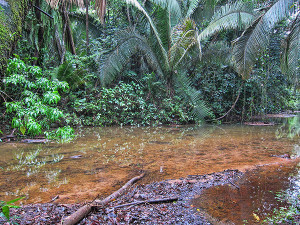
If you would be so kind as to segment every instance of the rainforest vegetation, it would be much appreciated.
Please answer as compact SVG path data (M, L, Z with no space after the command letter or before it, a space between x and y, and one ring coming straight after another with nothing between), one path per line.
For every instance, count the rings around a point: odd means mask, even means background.
M1 117L2 131L15 129L20 135L34 136L44 134L50 137L71 135L75 126L144 125L235 122L248 121L257 116L299 109L299 43L300 27L299 2L290 0L268 1L248 0L234 1L212 0L169 0L165 1L153 0L140 1L136 0L117 1L113 0L34 0L17 3L2 0L0 4L1 36L1 85L0 97Z
M259 117L262 121L267 114L299 111L300 107L299 89L300 67L300 0L103 0L0 0L0 137L7 140L11 137L26 138L44 138L58 140L67 140L74 137L75 129L84 126L150 126L182 124L222 123L243 123ZM9 210L19 198L6 202L0 200L1 215L9 219Z

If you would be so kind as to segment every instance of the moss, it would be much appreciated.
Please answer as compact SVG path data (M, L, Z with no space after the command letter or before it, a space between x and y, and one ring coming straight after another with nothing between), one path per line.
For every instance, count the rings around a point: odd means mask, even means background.
M22 0L18 1L12 0L6 0L9 5L9 9L5 12L3 8L0 8L0 76L2 75L7 63L7 60L11 53L17 41L21 34L22 30L22 25L26 14L28 9L28 4L30 0Z

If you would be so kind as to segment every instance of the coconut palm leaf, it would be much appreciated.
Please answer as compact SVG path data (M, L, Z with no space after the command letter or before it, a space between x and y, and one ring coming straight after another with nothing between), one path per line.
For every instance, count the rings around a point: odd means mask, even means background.
M190 0L189 5L189 7L186 14L186 18L191 17L191 16L199 6L200 3L204 3L204 0Z
M255 63L255 61L260 51L266 48L269 40L268 38L271 30L273 29L274 25L289 15L290 11L292 8L294 1L292 0L279 0L263 15L256 20L251 26L246 29L240 37L233 42L233 61L237 71L243 78L247 78L250 74Z
M117 35L119 45L117 47L111 55L108 58L102 68L100 75L101 80L103 85L106 85L112 82L121 71L125 65L129 62L130 57L135 53L140 52L144 55L147 62L150 67L160 75L162 76L162 71L160 67L160 64L157 59L151 48L148 44L146 39L134 31L127 30L119 32Z
M212 35L221 30L229 29L233 29L240 28L246 25L248 25L252 23L255 17L252 5L251 4L247 4L243 2L237 2L233 4L226 4L225 6L221 7L219 11L215 13L211 21L207 27L201 32L199 36L199 40L202 40Z
M161 52L166 63L168 66L168 59L167 52L164 48L163 43L158 32L154 23L150 16L146 11L140 4L137 0L126 0L127 4L130 4L134 6L144 14L150 24L151 27L159 44L161 51Z
M150 0L154 3L160 6L164 9L167 9L169 17L169 23L171 27L172 27L177 24L182 17L182 14L180 6L177 0Z
M288 36L285 41L285 46L281 59L281 67L283 72L287 74L296 79L296 83L298 83L300 78L300 26L300 14L299 12L291 27L291 30Z

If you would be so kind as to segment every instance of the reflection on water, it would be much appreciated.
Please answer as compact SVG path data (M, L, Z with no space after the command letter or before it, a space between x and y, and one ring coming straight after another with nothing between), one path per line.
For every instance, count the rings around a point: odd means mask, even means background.
M280 125L272 127L262 127L235 125L224 125L220 126L205 126L201 127L187 126L152 127L134 128L130 127L88 128L78 131L78 138L71 143L60 144L54 143L33 145L21 143L8 143L0 145L0 200L10 200L15 195L25 194L28 198L22 202L28 203L47 202L53 197L59 195L59 202L80 202L93 199L99 194L103 196L111 193L142 170L147 172L147 176L143 179L144 183L155 181L184 177L190 174L203 174L230 169L246 169L255 165L277 162L286 160L274 156L286 154L299 154L299 136L289 137L283 134L285 128Z
M194 207L203 209L208 213L213 224L254 224L261 223L267 216L272 214L273 210L287 205L285 201L280 202L276 197L277 194L283 192L288 193L289 198L297 198L300 193L300 185L299 181L300 177L299 170L299 166L297 162L292 162L279 165L266 166L251 171L247 171L241 180L237 184L239 188L229 185L217 186L203 191L200 196L195 198L191 203Z
M276 131L276 136L277 138L286 137L291 138L289 139L299 138L300 134L300 116L297 116L290 118L283 121L282 125L279 126Z

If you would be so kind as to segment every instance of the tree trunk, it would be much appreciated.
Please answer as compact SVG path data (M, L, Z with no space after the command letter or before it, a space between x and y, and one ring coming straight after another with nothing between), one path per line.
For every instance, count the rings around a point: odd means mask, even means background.
M35 9L35 14L39 25L38 34L38 44L39 45L35 46L35 52L34 57L36 58L33 63L35 65L39 64L38 63L38 59L40 54L40 50L43 48L44 42L44 31L43 24L42 20L41 13L36 7ZM40 0L36 0L35 2L35 6L39 8L40 8Z
M21 34L23 26L23 22L29 10L29 4L33 4L33 0L1 0L0 3L0 61L0 77L3 76L6 68L7 60L11 55Z
M68 15L66 7L65 2L62 2L61 7L60 5L62 18L63 23L66 25L65 36L65 42L70 49L71 53L74 55L76 55L76 51L74 41L71 27L71 23Z
M86 0L85 4L86 6L86 54L89 55L89 0Z

